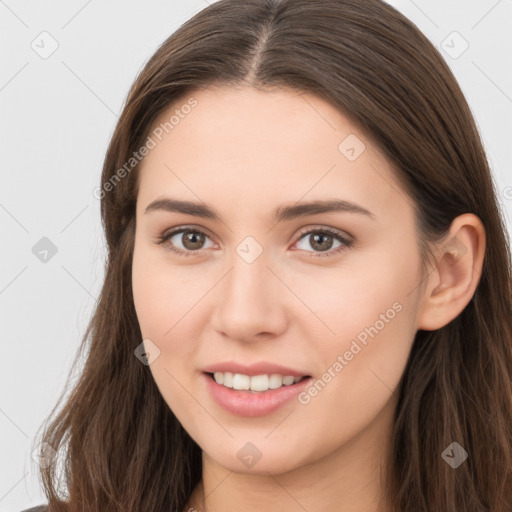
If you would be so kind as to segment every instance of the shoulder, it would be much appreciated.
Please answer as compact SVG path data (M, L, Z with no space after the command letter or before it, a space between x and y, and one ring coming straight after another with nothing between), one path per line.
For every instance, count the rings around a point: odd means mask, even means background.
M48 510L48 509L47 505L41 505L34 507L20 511L23 512L47 512Z

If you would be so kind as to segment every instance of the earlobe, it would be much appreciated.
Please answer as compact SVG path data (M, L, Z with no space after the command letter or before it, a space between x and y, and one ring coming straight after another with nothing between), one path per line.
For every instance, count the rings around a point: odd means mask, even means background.
M429 330L436 330L446 325L460 314L471 300L476 290L482 271L486 244L485 229L480 219L475 214L465 214L458 217L453 221L447 236L437 249L435 265L430 272L422 299L418 322L418 329Z

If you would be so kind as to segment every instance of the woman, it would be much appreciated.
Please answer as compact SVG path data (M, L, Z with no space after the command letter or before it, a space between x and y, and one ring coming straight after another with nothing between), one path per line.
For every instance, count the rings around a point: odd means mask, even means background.
M450 70L431 43L403 16L381 0L260 1L219 0L190 19L157 50L132 86L105 159L99 196L108 250L105 280L99 303L84 338L88 358L73 392L40 439L61 454L41 472L51 511L205 511L256 510L468 512L503 511L511 509L512 323L510 251L486 157L470 109Z

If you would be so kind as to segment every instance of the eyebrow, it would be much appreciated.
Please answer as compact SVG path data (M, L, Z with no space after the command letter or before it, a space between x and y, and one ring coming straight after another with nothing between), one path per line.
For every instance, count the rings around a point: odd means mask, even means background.
M343 212L356 213L368 216L373 219L374 214L360 205L349 201L337 199L321 200L279 206L274 211L272 217L272 222L277 223L283 221L289 221L297 218L306 216L332 212ZM216 221L222 221L221 217L214 208L206 204L175 199L167 197L161 199L155 200L146 207L145 214L156 211L160 211L175 212L195 216Z

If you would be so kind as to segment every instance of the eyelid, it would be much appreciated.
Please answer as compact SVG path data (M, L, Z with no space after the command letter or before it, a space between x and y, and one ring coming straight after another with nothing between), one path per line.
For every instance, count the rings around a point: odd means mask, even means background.
M297 240L302 236L311 232L312 231L326 231L336 235L348 241L353 241L354 237L344 230L323 225L311 225L299 229ZM202 226L197 226L189 224L178 226L164 230L161 237L167 237L181 231L189 230L192 231L197 231L207 235L214 241L216 237L212 235L210 231Z
M300 229L298 234L295 238L293 245L297 244L304 236L312 233L319 232L327 233L340 241L344 247L340 247L323 252L311 251L304 251L314 256L335 256L340 252L351 247L355 240L354 237L345 231L327 226L317 225L310 225ZM218 245L218 243L207 228L190 225L182 225L165 230L162 235L158 237L158 245L164 245L171 238L177 234L188 231L191 232L197 232L205 235ZM206 249L200 249L196 251L183 250L174 248L168 248L173 252L183 255L190 256L202 254Z
M193 225L184 225L178 226L165 230L158 238L159 239L168 238L180 232L190 231L194 232L198 232L207 236L213 241L215 241L216 237L212 235L210 231L206 228ZM198 250L193 252L199 252Z
M338 228L334 228L327 226L318 225L314 225L299 229L299 235L296 241L297 241L303 236L312 232L326 232L343 240L347 242L354 242L354 237L347 232Z

